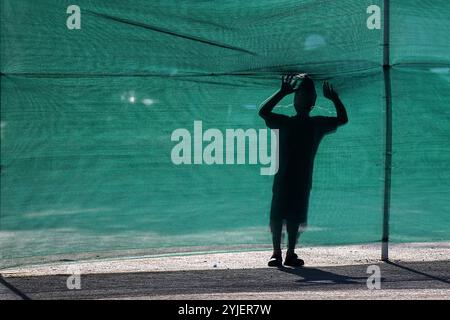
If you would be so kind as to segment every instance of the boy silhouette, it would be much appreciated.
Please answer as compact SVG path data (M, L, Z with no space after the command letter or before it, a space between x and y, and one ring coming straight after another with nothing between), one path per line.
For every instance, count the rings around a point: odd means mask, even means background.
M321 140L325 134L335 131L337 127L348 122L347 114L344 106L332 86L327 82L323 82L323 95L334 103L337 116L333 117L318 116L310 117L309 114L315 104L317 97L313 80L305 75L288 75L282 77L281 89L274 94L264 102L259 112L269 128L279 130L279 168L274 178L270 218L270 223L273 245L273 254L267 265L271 267L282 267L282 260L281 243L283 222L286 221L286 227L288 235L288 248L284 265L289 266L302 266L305 262L295 254L295 248L299 233L299 229L306 227L309 196L312 185L312 177L314 158ZM293 103L297 114L291 117L272 112L277 103L281 101L285 96L295 92Z

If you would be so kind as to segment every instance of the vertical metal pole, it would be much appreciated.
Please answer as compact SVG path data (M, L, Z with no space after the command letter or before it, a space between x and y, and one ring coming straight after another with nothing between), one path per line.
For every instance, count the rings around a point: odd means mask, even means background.
M390 214L391 180L392 158L392 105L391 98L390 57L390 5L389 0L384 0L383 19L383 71L385 90L385 147L385 166L384 189L383 221L383 229L381 255L381 260L386 261L389 259L388 251L389 237L389 220Z

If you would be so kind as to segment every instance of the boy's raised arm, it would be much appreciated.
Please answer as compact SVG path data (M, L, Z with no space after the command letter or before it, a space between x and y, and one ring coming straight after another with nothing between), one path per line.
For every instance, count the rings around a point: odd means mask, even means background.
M329 83L325 81L323 84L323 93L326 98L331 100L334 104L336 110L337 116L337 120L340 125L346 124L348 122L348 118L346 110L338 95L335 91L333 87Z
M262 106L259 112L259 115L264 118L268 116L272 113L273 108L287 95L294 92L298 79L293 76L282 76L282 81L281 88L274 94L261 104Z

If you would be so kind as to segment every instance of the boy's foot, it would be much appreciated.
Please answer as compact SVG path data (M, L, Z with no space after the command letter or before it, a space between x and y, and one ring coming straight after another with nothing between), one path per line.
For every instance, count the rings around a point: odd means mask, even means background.
M303 260L298 258L297 254L294 253L294 254L287 255L284 264L285 266L300 267L304 265L304 261Z
M281 267L282 265L282 256L280 255L272 255L272 256L269 261L268 264L269 267Z

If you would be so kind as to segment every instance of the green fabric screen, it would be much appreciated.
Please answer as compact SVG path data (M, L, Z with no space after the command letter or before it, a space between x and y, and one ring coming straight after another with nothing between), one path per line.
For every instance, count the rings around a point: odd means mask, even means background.
M171 161L171 133L178 128L192 129L194 120L202 120L204 128L266 128L257 114L258 106L279 87L281 74L306 71L315 79L318 92L323 79L332 82L347 107L349 123L323 140L316 159L309 217L309 229L300 239L306 245L367 243L381 241L383 218L386 126L385 122L386 102L383 73L383 29L367 29L367 6L378 5L383 12L383 1L284 0L280 1L153 1L93 0L63 1L1 0L1 140L0 267L35 262L51 261L62 257L118 256L135 253L146 254L195 250L257 248L271 244L268 223L272 177L259 175L260 165L174 165ZM397 1L390 3L390 49L392 114L391 241L441 241L450 239L450 146L450 41L450 2L446 0L426 1ZM74 3L81 8L81 30L68 30L66 8ZM333 106L319 94L315 114L334 115ZM292 97L287 97L275 111L292 115Z

